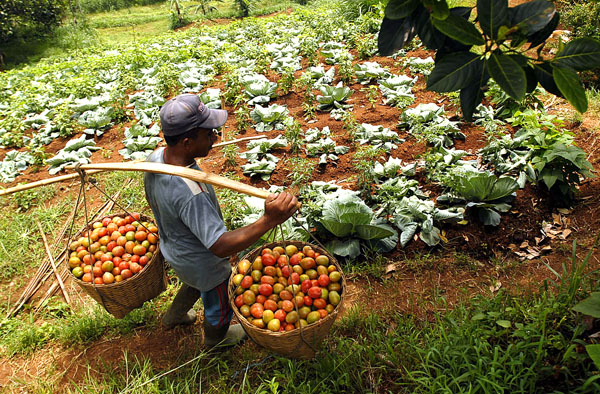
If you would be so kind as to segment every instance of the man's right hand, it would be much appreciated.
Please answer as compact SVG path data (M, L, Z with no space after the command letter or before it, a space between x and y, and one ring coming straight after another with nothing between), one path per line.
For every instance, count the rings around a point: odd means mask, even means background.
M268 222L273 227L285 222L298 208L298 202L295 196L286 192L279 194L270 194L265 201L265 213L264 215Z

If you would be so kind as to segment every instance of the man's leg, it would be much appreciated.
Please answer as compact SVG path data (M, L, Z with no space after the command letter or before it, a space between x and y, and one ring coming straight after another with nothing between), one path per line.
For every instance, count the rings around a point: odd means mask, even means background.
M237 344L247 336L240 324L230 326L233 313L230 305L227 291L228 279L216 287L201 294L202 299L204 306L204 320L203 324L205 341L204 341L205 347L211 348L218 344L220 346L229 346Z
M200 291L183 283L182 283L181 287L174 299L171 305L165 314L162 319L162 325L167 329L171 329L178 325L188 325L193 324L196 320L196 312L192 309L195 302L202 296Z

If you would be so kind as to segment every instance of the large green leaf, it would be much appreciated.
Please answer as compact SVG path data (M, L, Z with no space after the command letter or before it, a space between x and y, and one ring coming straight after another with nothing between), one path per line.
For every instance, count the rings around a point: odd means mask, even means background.
M517 190L519 186L515 179L508 177L504 177L504 176L499 178L494 184L491 190L487 196L485 200L491 201L499 199L507 196L511 194Z
M519 101L523 99L526 91L527 82L525 73L516 61L509 57L504 55L498 51L492 53L487 61L487 68L491 76L506 93L514 99Z
M528 36L528 40L530 41L530 48L533 48L545 42L551 35L554 31L558 25L560 20L560 16L558 12L556 12L552 20L542 29L535 33Z
M344 237L350 235L352 231L353 227L351 223L341 223L337 221L333 220L325 219L321 219L319 222L331 233L338 237Z
M360 244L358 240L354 239L342 241L336 239L329 242L325 245L327 250L331 253L340 256L344 257L355 258L360 255Z
M515 26L516 25L521 33L528 35L535 33L541 30L551 22L556 12L556 8L551 2L544 0L534 0L509 9L511 25Z
M377 239L381 239L392 236L394 233L388 229L380 226L374 225L358 225L354 228L359 238L367 240Z
M443 20L447 18L450 14L448 5L447 0L423 0L423 4L428 8L431 9L431 16L436 19Z
M344 223L349 223L354 226L368 224L370 223L373 216L371 213L363 212L350 212L344 214L340 216L340 221Z
M460 102L463 115L467 121L472 121L472 116L476 107L480 104L484 94L481 88L486 85L489 79L489 75L485 67L482 67L481 73L477 78L475 83L465 88L460 91Z
M600 369L600 344L591 344L586 346L586 350L588 354L594 363L597 369Z
M534 64L534 73L538 81L542 87L550 93L558 96L563 97L554 80L552 67L550 63L544 62L545 63Z
M574 306L572 310L591 316L595 318L600 318L600 292L592 292L589 297L583 300Z
M478 55L471 52L457 52L459 53L449 54L445 56L437 62L434 69L428 78L427 83L427 89L439 92L449 92L459 90L472 84L481 73L483 66L483 62Z
M587 95L577 73L570 69L559 67L553 67L553 75L555 83L563 95L573 106L578 112L583 113L587 111L588 105Z
M478 202L485 201L488 194L491 190L496 179L495 175L482 172L483 173L473 173L466 175L462 178L460 178L460 184L461 186L460 195L468 200Z
M554 60L554 64L561 67L569 67L578 71L586 70L600 67L600 42L590 38L584 37L573 40L566 44L562 51L555 56Z
M478 208L477 211L479 219L484 225L494 226L498 226L500 223L501 218L500 214L493 210L488 208Z
M493 38L497 38L498 29L502 26L507 26L509 17L508 4L508 0L478 0L477 3L478 20L482 29L485 34Z
M397 20L405 18L409 16L416 9L419 4L419 0L390 0L385 9L385 17L391 20Z
M462 17L457 15L450 15L444 20L433 18L431 20L433 26L446 35L463 44L468 45L483 45L485 42L481 34L473 24Z
M404 247L413 237L416 232L418 225L417 223L411 223L406 225L405 224L404 228L401 233L400 240L401 246Z
M393 20L386 18L383 19L378 37L378 51L383 56L387 56L391 55L397 50L401 49L413 39L416 34L414 19L412 16L406 18L397 20Z
M446 37L438 30L433 26L430 20L430 12L422 6L418 6L417 9L415 19L416 17L415 25L419 37L425 46L429 49L436 50L442 48L446 39Z

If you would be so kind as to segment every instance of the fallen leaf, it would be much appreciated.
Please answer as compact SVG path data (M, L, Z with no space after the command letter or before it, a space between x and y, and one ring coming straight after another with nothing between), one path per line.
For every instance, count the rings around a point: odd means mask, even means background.
M571 213L572 210L571 210L564 208L558 208L557 211L562 214L566 215Z
M565 239L573 232L569 229L564 229L566 230L563 230L560 236L560 238Z
M502 284L500 281L494 281L489 287L489 288L492 293L496 292L501 288Z
M555 214L553 213L552 215L553 219L553 223L557 225L561 225L561 218L560 214Z
M469 237L465 235L463 235L463 240L464 238L465 242L469 242Z
M525 249L529 247L529 245L528 241L523 241L520 246L520 249Z
M390 263L392 264L388 264L386 268L386 272L384 273L388 274L392 272L397 271L400 266L400 263Z

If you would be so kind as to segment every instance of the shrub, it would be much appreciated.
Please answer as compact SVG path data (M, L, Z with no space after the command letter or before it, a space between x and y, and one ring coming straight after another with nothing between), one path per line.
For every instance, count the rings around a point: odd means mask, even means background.
M14 0L0 2L0 42L6 42L13 38L21 38L38 37L47 34L60 24L61 19L66 9L64 0Z

